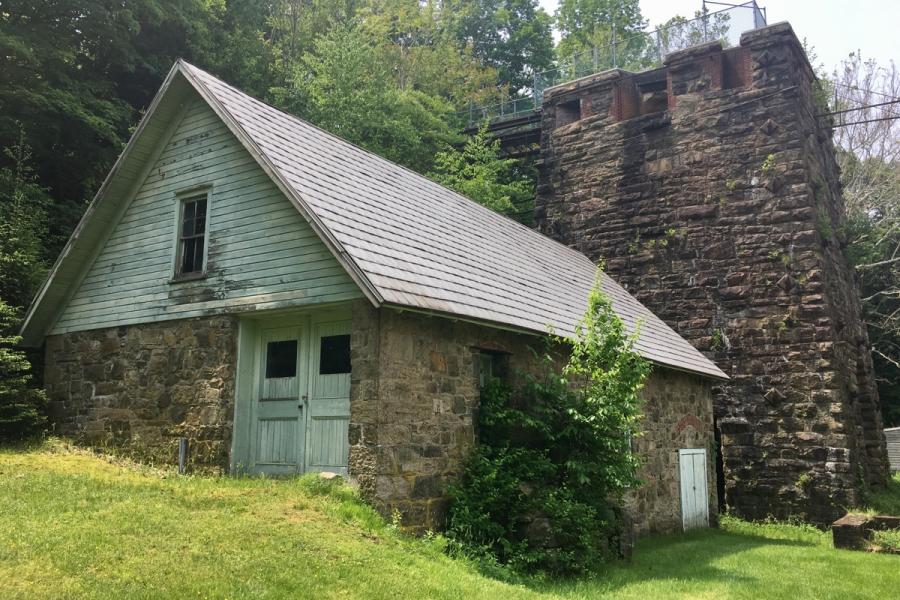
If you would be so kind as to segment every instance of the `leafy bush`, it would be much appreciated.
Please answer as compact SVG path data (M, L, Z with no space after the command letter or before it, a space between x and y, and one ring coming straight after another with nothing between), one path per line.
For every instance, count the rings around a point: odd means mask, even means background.
M631 438L638 434L641 405L638 394L649 372L649 365L633 349L634 337L628 336L606 297L596 288L590 295L589 309L573 343L570 361L560 373L549 354L544 359L544 372L538 376L524 376L517 387L494 379L484 385L478 419L480 442L468 460L463 476L450 491L453 501L449 516L448 535L467 549L469 553L512 566L516 571L574 574L589 570L618 554L622 523L619 505L623 491L636 483L637 459L631 451Z
M14 348L21 338L10 333L18 322L16 311L0 298L0 441L16 441L35 435L41 431L46 420L43 411L46 400L43 390L37 389L30 385L31 373L31 366L23 352Z
M896 551L900 551L900 529L891 529L889 530L879 530L873 531L872 540L874 544L883 548Z

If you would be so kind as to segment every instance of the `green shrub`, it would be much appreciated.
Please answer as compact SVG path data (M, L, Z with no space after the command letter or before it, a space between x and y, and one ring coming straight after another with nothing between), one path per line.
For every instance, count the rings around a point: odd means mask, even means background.
M479 446L471 453L461 480L449 490L453 499L448 522L448 536L471 554L528 573L574 574L593 569L618 553L622 524L619 502L625 489L636 484L637 459L631 451L631 438L639 433L640 405L638 393L649 372L649 365L633 351L634 337L628 336L608 301L596 288L591 294L588 313L572 345L571 359L561 373L547 355L541 376L523 376L515 387L495 379L487 383L482 392L478 420Z
M889 530L879 530L873 531L872 540L875 545L892 550L900 551L900 529L893 529Z
M46 420L43 411L46 401L44 391L31 386L31 365L22 351L15 349L15 345L19 343L20 338L10 332L18 325L17 312L0 298L0 442L16 441L33 436L41 432Z

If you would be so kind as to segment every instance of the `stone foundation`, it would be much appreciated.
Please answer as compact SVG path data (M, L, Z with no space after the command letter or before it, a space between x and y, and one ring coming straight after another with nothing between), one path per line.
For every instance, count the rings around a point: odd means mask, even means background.
M47 337L45 383L49 398L52 422L56 432L90 445L115 447L141 460L172 465L177 462L178 437L188 437L190 446L189 464L196 468L227 470L232 430L236 357L237 317L212 317L179 320L78 332Z
M862 488L882 485L887 475L886 453L868 343L852 272L843 253L843 208L831 134L814 97L812 71L790 26L781 24L743 34L740 47L724 50L715 42L669 55L664 68L639 74L611 71L547 90L544 94L540 175L535 216L540 230L596 260L604 259L609 272L643 303L716 362L732 379L716 389L716 411L723 447L726 502L730 510L749 518L797 516L827 525L859 501Z
M540 337L405 311L375 309L363 299L353 304L350 447L349 470L365 496L388 517L399 510L406 528L416 532L442 528L448 507L447 484L460 475L466 456L476 442L475 422L479 395L478 358L481 351L493 352L505 373L537 372L541 362L532 351L546 348ZM85 331L47 338L45 385L49 393L55 431L90 445L109 446L146 461L175 465L178 437L189 438L191 467L221 470L228 468L234 410L237 317L212 317ZM713 443L711 384L706 378L656 367L645 386L644 435L635 440L635 448L645 462L640 475L645 484L628 495L627 510L638 534L678 531L681 525L678 454L680 448L710 448ZM708 454L711 515L715 513L715 479L713 455Z

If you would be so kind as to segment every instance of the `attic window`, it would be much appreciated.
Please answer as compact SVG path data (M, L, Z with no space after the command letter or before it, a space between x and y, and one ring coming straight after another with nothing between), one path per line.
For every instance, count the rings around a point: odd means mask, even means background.
M199 195L195 195L181 199L178 239L178 248L176 260L176 277L189 277L203 274L205 265L206 243L207 210L208 198L206 193Z

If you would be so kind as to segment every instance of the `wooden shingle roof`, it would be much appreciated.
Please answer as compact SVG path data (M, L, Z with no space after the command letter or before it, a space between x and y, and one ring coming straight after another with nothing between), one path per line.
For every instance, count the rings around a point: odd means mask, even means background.
M186 62L178 61L162 90L181 74L219 116L308 221L373 304L431 312L544 334L550 329L563 336L572 334L585 312L588 294L596 276L596 267L587 257L432 181L261 102ZM665 366L718 378L727 378L714 364L603 273L601 285L630 331L640 322L640 337L636 348L645 358Z

